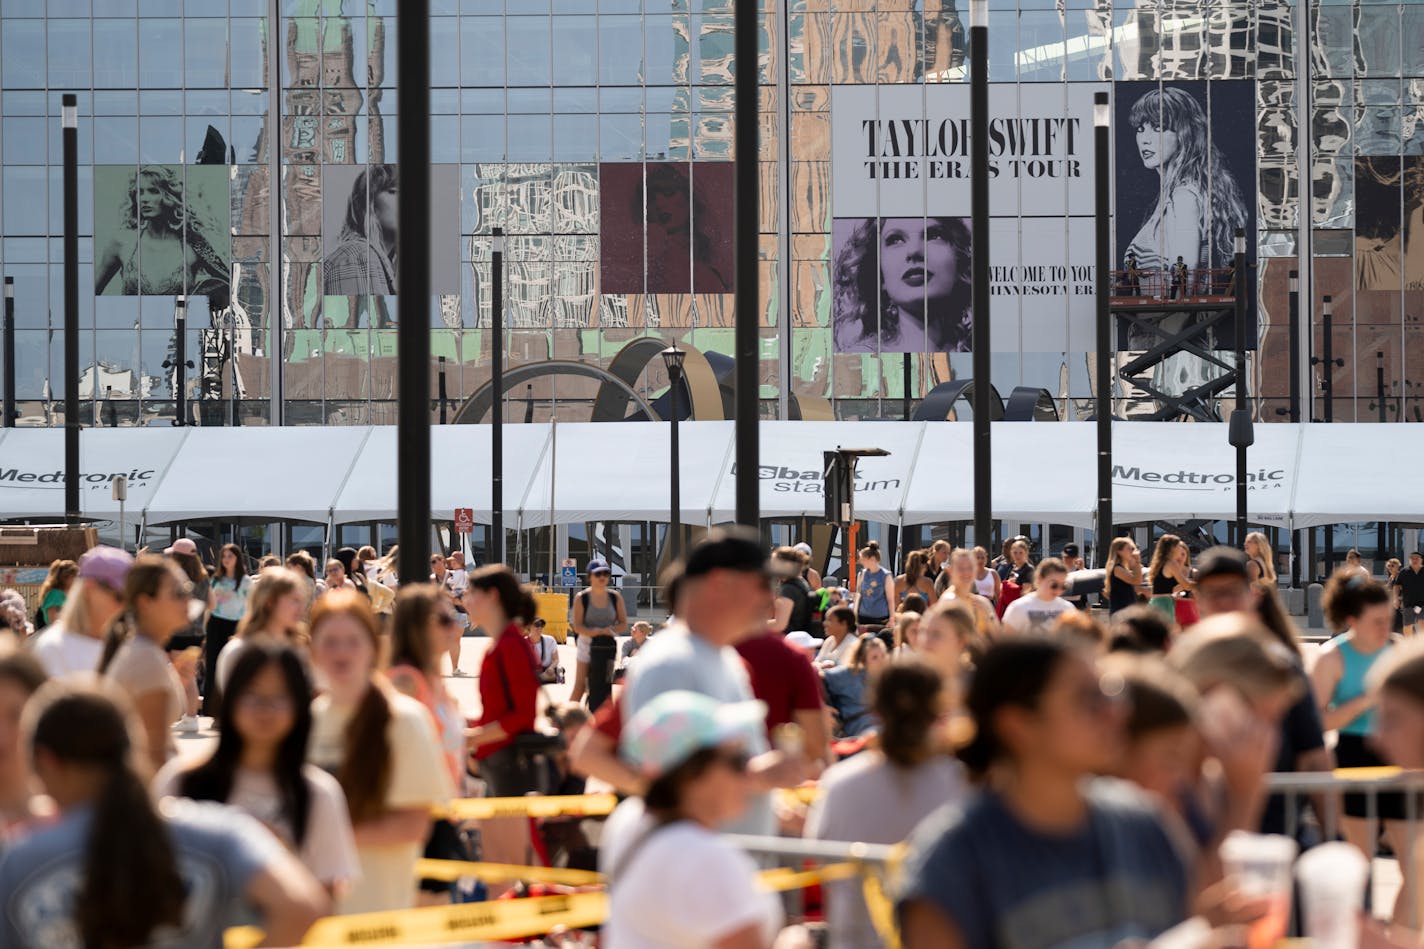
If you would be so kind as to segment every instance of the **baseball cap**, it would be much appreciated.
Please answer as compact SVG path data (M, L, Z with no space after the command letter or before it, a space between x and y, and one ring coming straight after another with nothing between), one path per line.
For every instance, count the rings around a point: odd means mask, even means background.
M813 554L812 546L805 542L800 542L794 545L794 549L795 549L808 556Z
M541 628L546 626L546 620L541 617L533 619L532 626Z
M1198 581L1215 576L1233 576L1249 582L1250 578L1247 556L1243 552L1234 548L1222 546L1216 546L1205 551L1198 560L1196 566L1196 577Z
M620 755L647 777L656 778L674 769L700 750L735 742L751 748L765 732L767 705L756 700L733 703L722 703L702 694L684 690L676 690L662 693L650 701L625 724L620 739Z
M198 549L196 543L190 539L185 537L175 540L173 544L165 550L165 554L181 553L198 556Z
M729 529L711 533L690 552L684 570L684 577L689 579L706 575L715 570L727 570L743 572L769 573L767 555L756 533L745 529Z
M133 563L133 557L125 551L107 546L96 546L82 555L78 563L78 578L97 581L115 592L122 591L129 571Z
M800 630L790 632L786 635L785 640L790 645L805 649L816 649L820 647L825 640L813 637L809 632Z
M606 561L600 558L594 558L589 561L587 565L587 571L590 575L595 573L604 572L611 573L611 568Z
M1071 543L1064 546L1062 550L1062 555L1066 557L1080 557L1080 549L1078 545L1073 543Z

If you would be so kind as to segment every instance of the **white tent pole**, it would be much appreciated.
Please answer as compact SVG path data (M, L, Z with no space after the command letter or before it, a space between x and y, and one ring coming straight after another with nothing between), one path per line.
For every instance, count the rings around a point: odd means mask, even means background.
M531 477L519 502L519 507L516 513L522 521L527 510L530 494L537 480L536 476L540 464L545 455L549 453L554 429L556 422L550 424L550 427L545 439L540 448L539 455L531 471Z
M1301 478L1302 462L1304 451L1304 442L1306 431L1305 423L1294 423L1293 427L1296 432L1296 449L1294 470L1292 474L1291 495L1286 514L1287 529L1293 533L1295 520L1298 490ZM1292 544L1292 551L1293 557L1296 553Z
M900 535L903 539L904 520L911 484L916 474L918 460L929 422L923 422L911 423L920 427L917 436L909 465L906 470L906 477L898 507Z
M717 500L717 496L721 486L729 475L734 455L735 439L729 434L723 462L721 466L719 478L713 482L711 496L708 501L707 506L706 526L709 531L713 524L713 510ZM698 423L686 423L689 430ZM757 428L760 430L760 423Z
M329 514L328 521L334 525L337 513L336 506L362 456L365 447L374 430L374 427L366 427L359 444L331 499L331 503L328 507Z

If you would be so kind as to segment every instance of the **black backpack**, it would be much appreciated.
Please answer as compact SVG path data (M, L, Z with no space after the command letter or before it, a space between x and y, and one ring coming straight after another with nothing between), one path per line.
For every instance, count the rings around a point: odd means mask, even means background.
M587 677L588 706L591 711L596 711L611 695L617 658L617 638L594 636L589 645L590 658ZM586 616L591 604L591 592L586 590L579 595ZM610 586L609 593L611 605L616 609L620 594Z

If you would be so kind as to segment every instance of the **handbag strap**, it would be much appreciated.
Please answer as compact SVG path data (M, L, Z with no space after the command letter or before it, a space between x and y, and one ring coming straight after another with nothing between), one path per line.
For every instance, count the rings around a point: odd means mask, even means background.
M508 708L512 711L515 707L509 680L501 658L496 648L493 658L498 671L506 698ZM536 700L536 720L539 713L539 699L543 699L546 707L552 706L552 702L545 693L544 684L539 682L537 673L535 677L537 685Z

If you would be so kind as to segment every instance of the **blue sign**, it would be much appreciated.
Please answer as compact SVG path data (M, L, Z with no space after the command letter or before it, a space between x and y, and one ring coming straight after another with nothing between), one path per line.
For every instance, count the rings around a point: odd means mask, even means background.
M578 575L576 566L563 566L561 570L561 586L566 587L573 587L577 585L577 581Z

